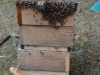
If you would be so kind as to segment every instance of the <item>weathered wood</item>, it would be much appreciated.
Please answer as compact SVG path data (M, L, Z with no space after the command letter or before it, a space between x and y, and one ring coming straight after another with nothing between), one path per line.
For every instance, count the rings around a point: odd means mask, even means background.
M19 71L21 72L21 75L69 75L69 73L59 72L52 72L40 71L36 71L24 70Z
M68 49L67 48L59 47L58 48L54 47L44 47L32 46L24 46L24 49L27 50L36 50L49 51L59 51L68 52Z
M20 33L21 45L30 45L45 46L51 46L55 47L53 46L66 47L72 47L74 45L73 40L73 27L62 27L57 30L49 26L20 26Z
M70 54L71 53L67 54L66 53L65 60L65 72L69 72L69 69L70 61L67 61L71 59L69 59L70 58ZM68 57L68 55L69 57L68 59Z
M22 26L19 26L18 32L19 30L20 42L22 46L23 40L24 35L23 37L23 35Z
M25 10L21 9L21 14L22 15L18 14L18 19L22 19L22 24L25 25L50 25L48 21L47 20L43 20L42 18L42 14L39 12L35 10L34 12L32 9L23 9ZM66 23L62 26L73 26L74 22L74 15L73 15L71 17L70 15L67 19L66 18L64 22ZM57 22L57 26L60 26L62 24L58 23ZM20 22L20 20L17 21ZM19 8L19 7L18 6L18 8Z
M19 25L22 25L22 19L21 8L18 6L16 6L17 14L17 20Z
M20 69L28 70L43 71L59 72L69 72L69 57L70 57L68 52L63 52L49 51L43 51L39 50L41 51L37 50L39 51L35 50L25 50L19 49L18 52L18 64ZM67 62L66 60L67 58Z

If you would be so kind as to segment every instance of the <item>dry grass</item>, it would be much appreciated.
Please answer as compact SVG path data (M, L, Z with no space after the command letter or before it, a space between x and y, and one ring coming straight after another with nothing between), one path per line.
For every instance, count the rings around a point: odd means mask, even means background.
M10 35L14 32L16 32L18 28L17 29L16 15L15 11L16 13L15 9L14 0L0 0L0 39L2 39L8 35ZM6 56L4 58L0 58L0 75L11 75L11 73L9 71L9 67L11 66L15 66L16 68L17 64L17 58L16 57L17 53L16 55L17 46L16 45L18 44L18 40L17 40L12 37L8 40L10 41L8 41L2 46L0 46L0 56Z
M99 68L100 70L100 50L99 52L100 46L100 16L100 12L93 12L89 10L90 8L96 0L81 0L81 3L79 5L78 10L75 16L76 19L75 24L75 32L79 34L80 36L80 38L79 39L75 41L75 49L72 53L71 56L71 60L70 75L100 75ZM14 0L0 0L0 39L1 39L7 35L10 34L10 35L18 30L16 19L16 12L15 7ZM7 41L4 45L0 47L0 56L7 56L3 58L0 58L0 75L11 75L11 74L8 69L8 68L12 66L17 67L17 56L16 49L17 51L18 40L12 37L9 41Z
M78 10L75 16L76 17L75 26L75 32L79 34L80 36L80 38L79 39L75 41L75 50L76 51L72 52L71 64L71 68L70 73L72 75L100 75L99 68L100 70L100 49L99 51L100 47L100 28L99 30L100 26L100 12L93 12L89 10L93 4L94 2L95 4L96 0L81 0L81 4L79 4Z

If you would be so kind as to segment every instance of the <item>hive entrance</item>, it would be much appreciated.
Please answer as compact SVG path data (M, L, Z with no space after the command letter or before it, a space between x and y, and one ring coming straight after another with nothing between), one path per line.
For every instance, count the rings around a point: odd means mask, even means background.
M28 9L29 8L34 10L32 11L39 10L37 11L41 12L42 16L42 19L47 20L48 20L50 25L56 28L58 28L57 24L55 23L59 22L61 27L63 24L64 26L65 22L64 20L69 16L74 15L75 11L76 12L78 4L77 4L75 0L70 1L62 0L55 0L57 1L53 0L44 0L46 1L42 0L16 0L16 5L19 6L24 10L24 9ZM41 3L39 6L38 3L40 1L42 2L42 6Z

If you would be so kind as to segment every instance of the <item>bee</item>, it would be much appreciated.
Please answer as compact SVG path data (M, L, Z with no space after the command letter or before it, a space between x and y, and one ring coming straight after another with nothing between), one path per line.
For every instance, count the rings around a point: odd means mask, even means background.
M32 16L37 17L35 15Z
M38 20L35 21L38 22Z
M21 0L15 0L15 3L18 7L19 5L19 1Z

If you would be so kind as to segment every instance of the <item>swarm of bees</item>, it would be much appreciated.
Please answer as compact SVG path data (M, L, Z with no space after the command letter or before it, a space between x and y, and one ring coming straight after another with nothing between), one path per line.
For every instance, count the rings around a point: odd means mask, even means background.
M25 9L30 8L35 9L36 5L36 1L32 0L16 0L16 5L22 7L20 8Z
M50 0L45 0L44 4L40 7L42 7L42 9L39 9L37 4L39 3L37 2L41 0L16 0L16 5L21 7L23 9L32 8L30 9L37 10L42 13L42 18L49 21L50 25L51 25L56 28L59 27L55 24L58 22L60 22L61 26L64 25L64 20L69 16L75 14L75 13L77 9L78 3L74 1L64 1L66 0L62 1L58 1Z
M77 9L77 3L71 2L70 3L66 2L61 2L55 3L57 2L53 3L45 3L44 6L45 7L43 11L42 9L43 18L49 20L49 23L52 25L54 25L54 27L58 27L56 26L56 22L60 22L62 27L63 24L64 26L64 20L69 16L74 14Z

